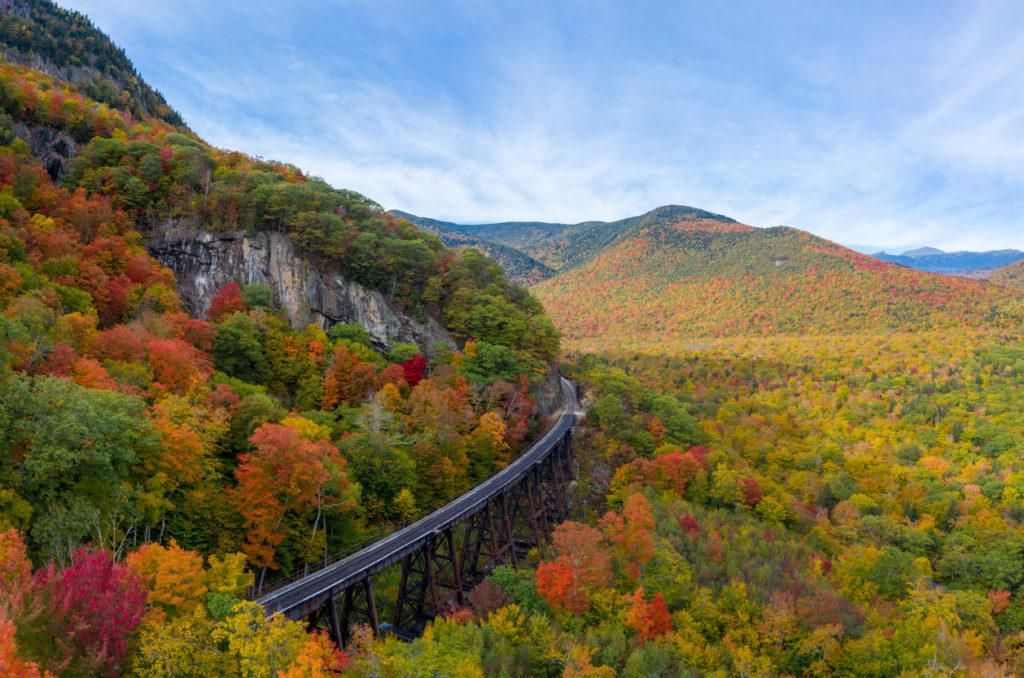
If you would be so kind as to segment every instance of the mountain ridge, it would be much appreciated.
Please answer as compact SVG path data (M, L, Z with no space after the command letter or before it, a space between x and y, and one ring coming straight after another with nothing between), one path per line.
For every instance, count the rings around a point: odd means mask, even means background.
M902 256L915 258L925 256L946 254L943 250L932 247L922 247L913 250L909 250L902 253Z
M69 86L72 90L96 101L127 110L140 119L150 115L179 128L185 128L185 123L160 93L143 80L123 50L114 43L82 13L60 7L46 0L4 0L0 5L0 45L4 46L3 61L36 69Z
M554 276L555 271L518 249L458 230L458 224L421 217L398 210L389 210L389 214L405 219L421 230L436 235L446 247L457 249L465 247L474 247L491 257L501 265L512 282L524 286L528 286Z
M533 287L568 340L670 339L709 336L781 334L814 334L872 329L897 330L912 327L949 327L998 321L1006 302L1016 297L1016 293L982 282L924 272L885 262L792 227L753 228L731 220L682 220L649 218L625 230L582 265L561 271L559 275Z
M633 229L662 220L680 220L696 219L747 228L753 227L742 225L732 218L695 207L669 204L657 207L642 214L613 221L592 220L569 224L553 222L501 222L471 225L443 222L402 212L401 214L415 225L437 223L448 229L517 249L538 262L558 272L580 265L601 250L626 235Z
M983 272L997 269L1024 258L1024 251L1013 249L1004 249L979 252L967 251L945 252L936 248L924 247L898 254L892 254L882 251L870 254L874 257L892 263L923 271L953 275L973 274L977 277Z

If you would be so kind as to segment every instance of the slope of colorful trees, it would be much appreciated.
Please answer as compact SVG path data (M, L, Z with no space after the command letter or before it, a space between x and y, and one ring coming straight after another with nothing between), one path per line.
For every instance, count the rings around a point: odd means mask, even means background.
M637 347L700 337L863 331L887 331L925 327L1003 326L1019 322L1022 313L1018 292L979 281L920 272L879 261L798 230L786 228L757 229L699 218L661 221L634 231L587 263L533 288L567 338L588 341L596 348L604 341L637 341Z
M240 153L217 150L155 118L136 120L129 114L88 99L42 73L0 62L0 100L5 117L0 118L0 139L11 140L14 121L20 120L68 132L80 139L89 139L59 183L70 191L85 188L88 195L107 197L110 209L123 214L127 222L142 230L185 223L210 230L284 231L312 257L330 259L350 279L385 292L396 305L421 320L429 313L453 329L460 341L476 339L508 347L529 370L542 372L557 350L558 334L530 293L509 283L495 263L475 252L446 250L435 236L419 232L406 221L386 215L376 203L353 191L336 189L290 165L253 159Z
M427 358L414 346L397 344L386 358L373 352L362 326L337 325L329 335L314 327L295 331L274 311L270 290L228 284L215 298L207 321L181 313L172 275L146 254L130 217L103 196L56 187L39 167L15 148L0 150L0 363L0 527L21 559L3 571L11 591L33 592L24 606L0 610L22 649L55 675L93 675L98 666L78 667L74 658L103 644L105 672L123 666L127 636L161 638L177 615L202 615L213 636L256 573L259 580L305 567L440 503L506 464L529 432L534 402L527 392L535 372L508 347L517 337L509 326L487 336L497 343L471 340L488 329L468 298L466 317L451 312L457 335L468 339L460 352L440 347ZM474 251L452 258L454 295L476 295L475 280L496 274ZM65 596L87 596L93 570L107 574L113 611L97 608L93 622L67 616L81 606ZM89 626L111 614L120 625L54 648L41 639L66 636L53 625ZM208 580L226 557L236 569L231 589ZM86 561L75 591L54 588ZM181 576L196 584L192 594L173 583ZM161 597L168 597L164 616L150 614ZM132 563L146 549L161 556ZM301 648L304 632L293 638L295 657Z
M46 0L5 0L0 7L0 43L4 49L4 59L11 63L45 65L45 70L59 73L73 90L95 101L129 112L137 118L152 116L176 126L183 126L180 116L170 108L165 99L141 78L124 52L93 26L84 15L57 6Z
M986 279L993 283L1020 289L1024 288L1024 261L1019 261L993 271Z
M334 189L292 167L210 148L190 133L123 103L120 94L104 104L75 87L23 66L0 63L0 674L16 676L176 675L283 676L331 675L348 661L325 637L280 618L267 620L245 594L275 578L317 567L324 558L381 535L449 499L507 464L537 426L530 389L544 377L559 349L557 333L529 292L508 283L498 265L475 250L452 252L354 192ZM158 224L183 221L205 228L286 231L310 256L335 259L353 279L386 292L411 315L433 314L452 331L458 346L394 344L386 355L376 354L362 325L290 328L268 287L228 284L216 294L206 319L183 313L172 273L146 254L143 232ZM56 184L14 133L16 122L67 133L83 144L69 171ZM82 40L81 26L49 38ZM81 51L57 46L48 59ZM3 31L14 21L4 5ZM39 50L39 34L22 36Z
M351 654L352 675L430 675L433 666L458 667L458 675L671 676L1013 676L1024 671L1024 423L1016 393L1024 386L1024 341L1020 293L1009 287L915 272L873 260L793 229L758 230L697 213L667 222L651 217L584 264L535 287L574 350L562 368L585 387L587 415L575 441L579 467L572 519L557 527L551 541L534 554L535 572L499 569L470 596L470 607L434 624L412 645L364 638Z

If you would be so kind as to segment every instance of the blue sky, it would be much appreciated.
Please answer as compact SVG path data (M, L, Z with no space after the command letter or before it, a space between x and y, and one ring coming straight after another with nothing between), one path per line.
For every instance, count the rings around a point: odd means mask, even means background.
M625 218L671 202L701 207L756 226L791 225L848 245L899 250L922 245L959 249L1024 248L1024 8L1017 2L621 2L361 1L60 0L62 5L82 11L124 48L144 78L163 93L196 132L215 145L295 164L335 185L360 191L387 207L464 223L515 220L576 221Z

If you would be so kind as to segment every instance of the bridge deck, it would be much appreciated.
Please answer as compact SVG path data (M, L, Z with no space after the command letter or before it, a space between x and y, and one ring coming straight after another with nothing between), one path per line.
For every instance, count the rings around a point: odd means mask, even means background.
M569 381L563 378L561 382L564 399L564 408L556 423L544 436L504 469L435 512L346 558L256 600L269 615L280 612L294 619L300 618L320 607L327 598L396 563L422 546L431 535L459 524L516 483L530 469L543 461L555 446L566 434L574 422L576 404L575 389Z

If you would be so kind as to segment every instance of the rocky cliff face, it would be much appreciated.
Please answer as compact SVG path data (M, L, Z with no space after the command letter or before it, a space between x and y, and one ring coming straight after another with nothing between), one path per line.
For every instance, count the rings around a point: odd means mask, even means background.
M174 272L178 283L178 292L187 310L194 315L201 316L205 314L216 291L229 282L270 285L293 327L300 328L314 323L326 331L337 322L359 322L368 329L375 347L382 350L398 341L414 343L424 352L435 342L455 343L450 334L433 318L421 324L398 310L381 293L344 278L329 264L315 266L295 248L287 236L277 233L260 233L250 237L240 233L211 233L168 225L148 241L147 246L152 256Z
M46 127L33 125L27 125L23 122L19 122L14 125L13 135L15 139L22 139L27 143L33 156L46 171L54 181L67 172L70 161L78 152L78 146L74 139L66 133Z

